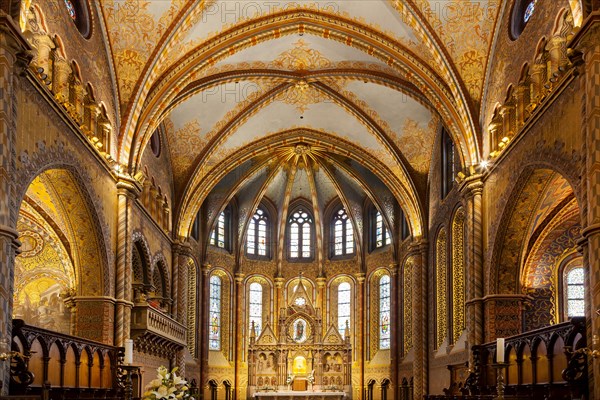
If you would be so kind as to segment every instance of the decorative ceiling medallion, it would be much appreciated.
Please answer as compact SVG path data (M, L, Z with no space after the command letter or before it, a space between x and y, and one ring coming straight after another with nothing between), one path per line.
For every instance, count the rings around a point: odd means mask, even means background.
M40 253L43 247L44 241L42 237L38 233L28 230L21 233L19 239L22 243L20 257L33 257Z
M301 39L294 43L293 42L294 48L291 49L280 54L272 63L273 65L283 69L298 71L321 69L330 67L331 61L322 55L319 51L312 49Z

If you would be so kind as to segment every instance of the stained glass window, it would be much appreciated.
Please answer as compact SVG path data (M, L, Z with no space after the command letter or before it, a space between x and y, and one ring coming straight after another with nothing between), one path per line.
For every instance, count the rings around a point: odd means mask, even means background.
M535 5L537 1L538 0L534 0L529 3L526 8L523 15L523 19L524 23L527 23L529 21L533 14L535 10Z
M221 344L221 303L222 283L219 277L214 275L210 278L209 285L209 297L210 302L209 307L209 350L220 350Z
M268 239L267 234L268 222L268 218L265 212L260 208L258 208L254 216L250 221L247 234L246 245L246 250L248 255L267 256L268 254Z
M375 229L374 234L375 248L379 248L387 245L391 243L391 239L390 234L385 224L382 214L376 209L374 217L374 227Z
M311 216L302 207L293 212L288 221L289 227L289 257L292 259L310 259L312 255L311 233L313 221Z
M77 19L77 15L74 4L73 3L71 0L64 0L65 5L70 16L73 21L76 21Z
M227 220L225 210L219 214L219 215L214 228L211 233L210 244L216 246L220 248L226 248L226 240L228 232L227 231Z
M261 284L256 282L250 283L249 292L249 329L252 329L252 324L254 321L254 328L257 336L260 335L262 324L263 298L263 289Z
M379 285L379 349L390 349L390 344L391 333L390 330L390 300L391 284L389 275L383 275L380 280Z
M569 270L566 276L566 286L567 292L566 296L567 302L567 316L572 317L585 316L585 300L584 277L584 271L583 267L576 267Z
M351 299L351 287L349 283L343 281L338 287L338 329L339 333L343 336L345 335L346 324L350 325Z
M335 213L333 220L333 255L336 256L354 254L354 237L352 224L344 208L342 208Z

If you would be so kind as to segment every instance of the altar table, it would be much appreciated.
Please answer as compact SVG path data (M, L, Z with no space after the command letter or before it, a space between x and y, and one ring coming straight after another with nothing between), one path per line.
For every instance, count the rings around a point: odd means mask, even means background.
M343 400L346 395L346 393L342 391L333 392L313 391L283 391L279 392L258 392L253 394L253 397L257 398L257 400Z

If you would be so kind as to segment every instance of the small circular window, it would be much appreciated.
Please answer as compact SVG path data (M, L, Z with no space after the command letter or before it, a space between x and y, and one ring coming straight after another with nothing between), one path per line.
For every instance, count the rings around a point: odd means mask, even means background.
M515 0L512 11L510 28L510 36L512 40L516 40L520 36L528 22L529 22L535 12L537 0Z
M159 132L157 129L152 135L150 141L150 146L153 154L157 157L159 157L161 152L161 144Z
M89 9L87 4L87 0L64 0L65 7L71 20L72 20L81 34L86 39L90 37L91 33L91 29Z

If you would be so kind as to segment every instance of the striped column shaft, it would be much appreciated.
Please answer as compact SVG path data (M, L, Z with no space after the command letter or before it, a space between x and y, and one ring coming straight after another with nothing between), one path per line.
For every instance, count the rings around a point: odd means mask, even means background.
M173 249L171 273L171 298L172 302L171 307L172 316L173 314L180 323L181 321L181 315L180 310L181 306L180 301L181 288L180 275L180 265L182 261L180 253L177 249Z
M600 322L596 313L600 306L600 260L597 256L600 252L600 20L591 24L584 36L585 84L585 90L584 105L585 109L584 128L586 156L585 176L587 204L587 219L584 223L582 233L586 245L584 251L588 274L587 297L588 308L585 313L591 321L591 326L588 327L588 345L593 346L591 338L595 336L600 336ZM591 398L600 398L600 383L597 378L600 373L600 360L594 357L590 375L590 383L592 387Z
M0 338L9 338L12 331L12 311L13 305L12 298L14 287L14 261L19 248L18 233L15 229L18 212L17 200L15 193L16 160L17 108L16 88L18 84L18 74L28 66L29 60L21 55L30 48L25 40L21 35L20 30L7 15L0 17L0 73L0 319ZM10 362L4 362L0 371L0 380L2 384L2 395L8 394Z
M413 311L413 347L414 351L413 372L413 399L421 399L428 390L428 339L427 320L428 322L427 305L427 243L423 241L414 243L411 249L413 264L413 295L412 299Z
M115 346L123 346L125 339L129 338L130 332L130 323L132 303L132 283L131 250L132 246L131 209L134 200L140 192L140 189L132 179L123 178L117 182L117 203L118 209L117 232L116 267L116 282L115 289L116 305L115 328Z
M482 196L479 190L473 197L473 233L472 243L473 263L473 277L472 281L473 289L473 299L481 299L484 295L483 257L482 204ZM471 345L483 344L484 340L483 305L481 301L475 303L473 320L474 330L473 342L468 343Z
M475 176L470 178L469 182L464 186L467 199L467 250L466 254L467 270L467 294L466 298L467 302L467 323L468 345L471 346L484 343L483 318L483 308L482 299L484 291L483 261L482 200L483 184L481 180L481 176ZM470 351L469 358L469 366L473 365L472 353Z
M582 135L584 139L585 167L582 172L583 180L581 198L583 199L581 207L583 217L582 224L582 240L578 243L580 247L587 273L586 280L586 309L588 346L596 347L591 339L595 336L600 334L600 321L597 314L600 309L600 260L597 256L600 252L600 19L593 14L581 28L569 46L573 49L571 54L573 62L581 75L581 87L583 110ZM594 358L590 361L591 365L588 371L590 398L600 398L600 383L597 378L600 374L600 359Z

